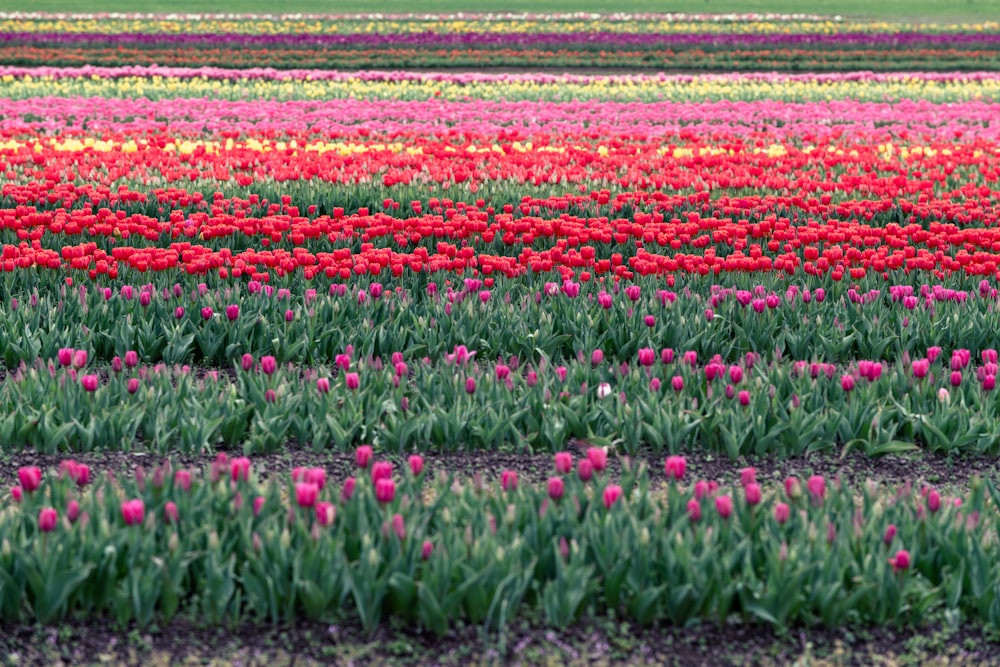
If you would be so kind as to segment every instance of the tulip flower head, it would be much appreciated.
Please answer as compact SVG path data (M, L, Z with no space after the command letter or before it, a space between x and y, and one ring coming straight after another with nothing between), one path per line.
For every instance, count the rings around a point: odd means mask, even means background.
M617 485L610 485L603 491L603 501L606 509L610 509L623 495L623 490L621 486Z
M38 522L39 530L43 532L50 532L54 531L57 525L58 517L57 511L54 508L48 507L40 510L38 517Z
M684 456L668 456L665 463L665 472L668 480L680 481L684 477L686 469L686 460Z

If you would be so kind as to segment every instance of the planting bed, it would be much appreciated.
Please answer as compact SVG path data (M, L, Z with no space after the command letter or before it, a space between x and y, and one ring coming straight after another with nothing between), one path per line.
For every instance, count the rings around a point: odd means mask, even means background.
M535 17L172 18L28 16L0 20L0 110L0 482L10 491L0 503L0 651L8 661L180 660L191 653L236 662L290 658L423 664L485 662L784 663L807 657L863 665L879 653L973 665L997 660L1000 607L997 389L1000 282L1000 76L992 71L997 26L880 25L799 18L563 17L544 25ZM605 54L673 46L702 68L757 69L805 44L807 69L854 69L870 62L863 49L900 49L884 69L971 69L967 72L631 75L330 71L339 61L375 65L356 49L376 49L387 66L522 65L556 33L582 47L553 66L622 67ZM432 53L458 44L472 61L439 62ZM253 645L247 652L217 640L217 625ZM934 45L963 50L952 63ZM411 62L385 44L415 49Z

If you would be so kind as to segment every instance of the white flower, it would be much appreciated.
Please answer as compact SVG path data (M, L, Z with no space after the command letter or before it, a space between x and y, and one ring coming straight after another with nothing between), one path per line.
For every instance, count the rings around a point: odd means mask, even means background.
M605 382L600 384L597 389L597 394L598 398L604 398L610 395L612 391L610 384Z

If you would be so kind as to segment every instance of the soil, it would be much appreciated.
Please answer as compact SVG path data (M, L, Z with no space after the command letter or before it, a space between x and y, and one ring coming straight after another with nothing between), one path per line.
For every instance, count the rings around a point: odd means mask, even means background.
M892 486L908 481L961 489L975 476L988 477L996 473L998 460L987 456L940 456L921 452L872 458L856 452L845 457L823 454L786 458L776 456L746 457L735 460L702 451L681 452L687 459L686 480L713 479L723 484L737 482L741 467L756 467L758 482L777 484L790 474L804 478L812 474L819 474L857 486L870 479ZM451 453L422 453L428 472L445 471L468 478L478 474L487 482L498 479L504 469L516 470L523 482L542 482L553 474L552 454L519 454L490 451ZM33 451L8 451L0 455L0 488L16 484L18 467L31 465L55 471L63 459L71 458L90 467L92 480L107 470L119 475L130 474L141 465L149 472L163 457L143 451L108 451L84 453L44 454ZM324 467L330 481L339 482L356 473L352 454L329 450L317 452L290 444L280 452L250 456L256 473L262 478L289 472L296 466ZM631 458L635 462L645 462L649 467L654 484L666 482L662 467L667 454L646 450ZM177 454L172 457L174 467L207 468L215 458L214 454ZM608 457L608 473L613 477L620 476L622 461L614 455ZM577 457L584 455L588 444L574 440L566 448ZM376 454L395 462L398 469L404 469L406 456ZM240 456L241 452L229 452L230 456Z
M457 627L441 638L408 628L382 628L369 637L351 625L313 623L283 626L243 624L233 628L206 627L180 619L165 629L117 629L99 621L65 623L59 626L0 626L0 659L7 664L33 665L86 664L169 665L179 664L254 665L450 665L865 665L933 664L964 665L1000 665L1000 643L988 640L980 630L962 627L952 630L935 626L917 630L855 628L834 630L796 629L777 636L768 628L744 624L704 624L690 628L658 627L643 629L612 621L586 621L562 631L548 630L526 620L513 625L504 638L483 635L478 627Z

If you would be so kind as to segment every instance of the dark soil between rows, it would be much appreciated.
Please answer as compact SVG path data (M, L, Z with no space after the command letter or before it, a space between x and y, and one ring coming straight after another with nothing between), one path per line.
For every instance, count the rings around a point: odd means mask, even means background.
M526 620L514 624L502 639L495 634L485 637L477 627L458 627L441 639L412 628L384 628L367 637L357 627L313 623L294 626L267 626L205 627L181 619L164 628L117 630L100 622L71 622L52 627L30 626L0 626L0 659L6 664L32 665L85 664L171 665L178 664L246 665L445 665L820 665L888 665L907 664L1000 665L1000 643L986 639L981 630L966 627L950 630L937 626L914 630L856 628L835 630L797 629L778 636L768 628L743 624L704 624L688 628L658 627L645 629L606 620L583 622L564 631L548 630Z
M961 490L974 476L991 477L997 472L998 459L985 456L941 456L920 452L871 458L859 453L841 457L825 454L786 458L771 456L742 458L734 461L723 455L697 451L685 452L688 480L713 479L723 484L738 481L740 469L748 465L756 468L758 482L778 485L786 476L819 474L858 486L869 479L892 486L910 481ZM482 451L459 453L422 453L427 471L433 475L443 472L467 478L479 475L488 483L498 479L502 471L508 469L517 471L522 482L542 482L554 473L552 454L522 454ZM140 466L148 471L167 457L147 452L110 451L51 455L28 450L0 454L0 484L8 486L17 483L17 469L22 466L38 466L43 469L56 469L62 460L70 458L90 466L92 479L107 471L120 475L133 473ZM338 483L358 473L352 453L328 451L317 452L289 445L282 452L250 456L255 472L262 478L289 473L296 466L322 467L326 469L329 480ZM666 455L647 450L632 458L633 465L642 461L648 465L654 484L665 482L663 467ZM209 468L216 454L175 454L170 457L175 467ZM608 462L608 472L614 479L620 475L624 459L611 455ZM405 470L406 456L376 453L376 457L395 461L398 470ZM576 440L566 448L577 457L585 455L587 444ZM240 452L230 452L230 456L239 456Z

